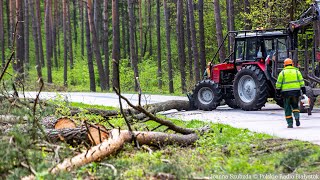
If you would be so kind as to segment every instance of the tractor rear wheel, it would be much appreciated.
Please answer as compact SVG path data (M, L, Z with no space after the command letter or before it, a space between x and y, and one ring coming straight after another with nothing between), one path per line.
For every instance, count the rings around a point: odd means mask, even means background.
M308 86L306 86L306 94L310 100L310 104L309 107L310 113L313 109L315 100L316 100L316 98L313 93L312 88ZM308 110L302 105L301 101L299 101L300 103L300 112L303 113L308 113Z
M196 85L193 91L193 95L195 107L196 107L201 110L210 111L216 109L217 106L219 106L222 96L221 90L218 86L218 84L215 84L213 81L209 80L203 80Z
M263 72L257 66L251 65L249 65L244 67L236 74L233 86L234 88L234 95L238 106L242 109L248 111L261 109L265 104L267 101L268 92L267 87L267 81L265 76Z

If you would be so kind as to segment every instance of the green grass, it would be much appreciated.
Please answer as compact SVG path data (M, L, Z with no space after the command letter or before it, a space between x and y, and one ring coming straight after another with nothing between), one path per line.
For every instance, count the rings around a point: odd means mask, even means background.
M137 149L131 144L126 144L121 151L114 155L101 160L100 162L91 163L70 172L65 172L55 176L46 173L46 170L54 165L55 154L44 149L35 149L31 140L31 135L28 130L31 127L23 128L19 126L8 135L0 134L0 156L5 157L0 163L0 174L6 174L5 178L12 179L16 179L31 173L25 168L20 166L20 162L27 158L34 169L38 172L37 177L40 179L64 179L75 178L82 179L90 177L100 179L147 179L164 173L173 175L178 179L184 179L198 177L212 177L212 175L239 174L262 174L299 173L320 173L320 147L307 142L283 139L264 134L251 132L246 129L234 128L228 125L220 124L207 123L200 120L184 121L171 119L175 124L183 127L194 128L199 128L209 124L211 130L203 135L194 145L186 147L173 146L157 147L148 147L152 149L151 154L144 149ZM55 114L60 116L68 114L68 106L74 106L82 108L114 109L109 107L88 105L80 103L70 103L60 102L59 108L55 110L50 108L40 110L40 116L53 115ZM82 113L73 117L79 124L84 118L94 123L98 122L109 128L111 128L107 122L101 117ZM59 150L59 155L61 160L67 157L72 157L80 148L83 152L86 149L82 147L73 148L66 144L60 144L63 148ZM136 122L131 126L136 130L143 130L152 129L159 125L151 120L145 123ZM126 128L123 118L120 116L111 120L110 123L117 127ZM13 112L17 115L22 116L27 110L15 107L11 107ZM116 168L116 176L113 169L104 164L110 164ZM155 131L163 132L167 128L161 127ZM14 144L10 143L11 136L15 139ZM5 107L10 107L10 104L1 103ZM18 109L21 109L20 114Z
M320 162L320 150L319 146L304 142L276 138L269 135L254 133L244 129L233 128L227 125L217 124L209 124L213 130L200 138L194 146L186 147L169 146L167 147L153 148L154 152L150 154L144 150L133 148L132 145L126 145L120 153L112 157L109 157L101 162L111 164L117 169L120 179L144 179L162 173L168 173L173 175L179 179L185 179L195 177L209 177L215 174L245 174L290 173L294 171L298 173L311 173L320 172L320 168L315 165ZM82 171L78 172L79 177L89 173L84 171L88 168L99 178L111 178L113 175L113 171L98 163L93 164L82 167ZM206 124L197 120L188 122L179 122L186 127L192 127L196 128Z
M86 108L92 108L104 110L114 110L115 108L110 106L96 105L91 105L83 103L75 102L70 102L70 106L74 107L83 108L83 109Z

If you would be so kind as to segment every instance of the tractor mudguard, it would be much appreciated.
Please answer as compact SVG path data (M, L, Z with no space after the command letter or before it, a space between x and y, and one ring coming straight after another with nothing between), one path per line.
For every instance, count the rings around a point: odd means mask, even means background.
M261 71L263 71L265 76L267 80L270 80L271 79L270 74L269 74L265 63L264 62L256 61L258 62L253 62L245 63L241 64L240 68L238 70L244 67L245 66L251 65L255 65L260 68Z

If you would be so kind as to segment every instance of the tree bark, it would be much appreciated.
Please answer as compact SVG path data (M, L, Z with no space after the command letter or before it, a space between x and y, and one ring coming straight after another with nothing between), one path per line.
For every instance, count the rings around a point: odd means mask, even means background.
M59 27L62 26L61 29L63 29L63 22L62 23L63 16L63 12L62 8L63 10L62 0L61 3L58 3L59 7L60 8L57 8L58 13L57 16L57 22L58 26L56 29L57 31L57 39L56 37L57 41L56 39L57 45L57 54L58 52L57 57L61 58L59 57L61 57L60 38L60 29Z
M120 47L120 57L121 55L121 50L123 50L122 56L125 60L127 57L127 53L128 53L130 57L130 43L129 41L130 37L126 37L127 32L128 28L130 28L128 23L128 17L127 19L128 14L127 9L127 4L126 0L122 0L121 13L121 32L121 47L124 47L121 49ZM128 32L129 33L130 29ZM125 42L127 41L128 43ZM128 44L128 49L127 47Z
M139 0L139 35L140 33L139 39L140 39L139 43L140 51L140 60L144 59L143 58L143 30L142 21L143 23L142 14L142 0Z
M152 2L154 1L148 0L148 21L149 37L149 56L152 56L153 54L152 39L152 13L151 15L152 11L151 13L152 9Z
M32 20L32 29L34 41L35 48L35 52L36 64L37 73L38 77L42 77L41 62L40 57L39 46L39 42L38 37L39 39L37 28L37 22L36 15L34 9L34 4L35 0L29 0L30 10L31 13L30 13Z
M120 88L119 71L120 50L120 45L119 47L120 42L120 38L119 21L119 9L118 5L119 1L117 0L112 0L112 17L113 35L113 47L112 51L113 71L113 76L112 81L113 87L117 88L118 89Z
M5 3L7 22L6 21L7 25L7 29L8 41L7 40L8 44L7 43L8 47L10 47L11 41L11 36L10 32L11 34L11 29L10 24L11 26L10 21L10 2L9 0L5 0L4 4Z
M0 41L1 51L1 55L2 69L5 65L5 44L4 39L5 41L4 34L4 24L3 19L4 15L3 11L4 9L4 5L2 0L0 0Z
M162 70L161 53L161 41L160 22L160 0L156 0L157 12L156 18L157 34L157 60L158 69L157 73L158 79L158 87L161 91L162 87Z
M96 92L96 87L95 80L94 69L93 60L92 49L90 35L90 31L88 15L88 8L85 8L85 12L86 34L86 39L87 55L88 67L90 83L90 91L95 92Z
M64 42L63 40L64 44L64 86L68 86L67 76L67 72L68 68L67 69L68 53L67 36L67 26L66 22L67 20L67 6L66 8L67 4L66 5L67 1L68 0L63 0L63 30Z
M39 49L39 54L40 52L39 56L42 68L43 67L45 66L44 58L43 47L42 39L41 26L41 15L40 4L40 0L36 0L36 9L37 29L38 33L36 34L40 37L38 37Z
M16 47L16 58L17 64L16 69L15 69L18 74L18 78L22 80L23 78L24 80L24 62L25 58L24 57L25 53L24 40L24 26L23 22L24 20L23 11L24 13L23 5L23 1L19 0L16 0L16 22L18 22L17 27L16 34L17 32Z
M130 57L133 67L134 71L135 87L135 91L138 91L139 89L138 83L138 79L137 79L139 76L137 57L135 49L134 32L135 23L134 18L134 0L128 0L127 3L128 3L129 17L129 24L130 48Z
M77 26L77 12L76 8L77 10L76 3L78 1L74 0L73 1L73 23L74 21L73 25L74 31L73 30L74 36L75 49L77 49L78 38L76 37L78 37ZM80 2L79 0L78 2Z
M228 2L228 13L229 13L228 17L229 31L234 31L235 29L235 24L234 20L235 22L234 13L235 15L234 8L234 1L232 0L227 0ZM230 48L229 52L232 53L233 53L234 49L233 50L234 40L234 36L232 33L229 38L229 48ZM229 60L233 61L233 57L235 57L231 55L230 57L231 59Z
M80 11L79 13L81 25L81 32L80 30L81 36L81 55L84 56L84 26L85 22L84 17L84 5L83 7L84 2L83 1L79 1L79 11Z
M229 0L226 0L226 11L227 25L227 30L229 33L230 29L230 15L229 11L230 9L229 4ZM231 43L230 38L230 37L229 35L227 47L226 52L227 50L226 54L230 54L231 50L230 52L230 41Z
M199 21L199 36L200 54L200 73L202 73L206 67L206 60L205 43L205 35L204 31L205 27L204 28L203 9L204 4L203 0L199 0L198 3Z
M50 22L51 18L51 7L52 1L50 0L46 0L45 15L45 22L46 40L46 51L47 69L47 78L48 83L52 83L52 69L51 71L52 63L51 55L52 47L52 40L51 33L52 35Z
M93 49L96 59L96 62L98 67L98 71L100 79L100 86L102 91L107 90L106 87L106 78L101 57L99 42L98 38L96 34L96 31L93 19L92 5L92 1L90 0L88 0L88 13L89 19L90 31L92 35L92 39Z
M195 26L194 13L193 4L193 0L188 0L188 4L189 14L188 14L190 21L191 40L192 44L192 49L194 60L194 78L195 82L201 81L200 80L200 76L199 63L199 59L197 43L196 32Z
M58 20L58 1L54 1L54 10L53 15L54 15L53 19L52 34L53 51L54 61L54 65L57 69L58 67L58 60L57 43L57 32L59 31L57 31L59 27Z
M8 16L9 18L8 19L10 20L9 31L9 46L10 46L14 45L12 44L14 35L15 21L15 11L16 13L15 6L15 0L8 0L9 10L9 16Z
M192 46L191 39L190 22L189 10L190 9L186 8L186 15L187 13L186 20L186 30L187 36L186 34L187 39L187 43L188 63L186 63L190 66L188 66L189 76L189 81L192 82L194 78L193 73L193 65L194 61L193 63L192 48L191 50ZM188 1L186 1L187 5L188 8Z
M179 66L180 71L181 81L181 87L182 93L185 93L186 91L186 78L185 67L186 63L185 46L184 32L183 19L183 0L177 0L177 22L176 26L177 34L177 38L179 58L179 62L180 68Z
M91 9L92 13L93 13L93 17L92 21L93 21L96 32L96 36L98 40L100 36L99 27L100 22L99 19L99 11L100 3L99 1L101 0L93 0L93 5ZM89 17L89 24L90 22L90 15Z
M73 69L74 64L73 59L73 51L72 40L71 23L70 7L70 3L69 2L71 1L67 1L66 7L67 15L67 24L66 22L67 28L67 39L69 55L70 67L70 69Z
M170 11L167 5L167 0L163 0L164 9L165 23L166 35L167 53L167 59L168 69L169 87L169 91L170 93L174 93L173 80L173 69L171 55L171 47L170 30L170 18L169 20L170 15Z
M83 127L80 127L76 128L58 129L46 129L45 132L48 138L53 143L55 143L61 141L65 142L72 145L78 145L84 142L89 142L88 136L87 129Z
M109 90L110 88L110 75L109 58L109 19L108 2L109 2L108 0L104 0L104 5L103 20L104 34L104 42L103 40L104 46L104 54L105 58L104 61L105 67L106 85L106 89Z
M220 46L223 42L222 24L221 22L220 5L219 0L214 0L214 10L216 26L216 38L217 36L218 47L220 47ZM222 45L219 51L219 54L220 62L222 62L224 61L226 56L225 53L225 47L226 46Z
M158 103L147 105L142 107L147 111L153 114L170 110L175 109L179 111L186 110L186 111L190 110L190 106L189 101L177 100L173 100L169 101ZM71 115L75 115L81 113L91 114L95 115L99 115L104 118L106 119L110 119L119 116L120 114L118 111L114 110L105 110L90 108L86 108L85 111L81 110L77 108L71 108ZM135 119L140 120L153 120L150 118L145 114L135 109L124 109L123 111L125 115L129 116L133 116Z
M28 6L29 2L28 0L24 0L24 45L25 51L24 49L25 54L24 55L24 59L26 70L26 75L29 70L29 10Z
M120 131L117 129L110 131L109 139L98 145L93 147L89 150L70 159L66 159L61 163L55 166L50 172L54 174L58 173L62 171L69 171L73 169L98 160L98 159L102 159L108 156L113 154L122 149L123 145L132 141L132 136L130 132L125 130ZM197 134L181 135L161 133L162 132L143 132L136 131L134 134L140 146L145 144L150 145L166 146L165 145L175 144L185 146L192 144L199 138Z

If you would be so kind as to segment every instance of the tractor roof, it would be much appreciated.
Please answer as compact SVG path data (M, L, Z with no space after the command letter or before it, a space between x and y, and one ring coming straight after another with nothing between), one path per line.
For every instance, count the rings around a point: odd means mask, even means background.
M254 32L250 31L252 32L241 32L235 37L238 38L253 37L257 37L272 36L281 36L286 35L286 33L282 31L258 31Z

